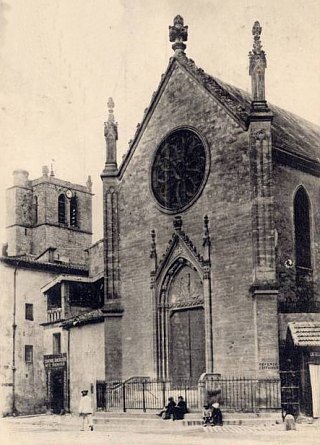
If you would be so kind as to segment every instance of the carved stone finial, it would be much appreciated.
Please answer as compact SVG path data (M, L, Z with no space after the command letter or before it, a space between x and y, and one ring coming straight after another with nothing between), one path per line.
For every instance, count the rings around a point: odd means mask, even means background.
M107 103L107 105L109 114L108 117L108 121L110 122L114 122L114 115L113 113L115 105L113 100L110 96Z
M49 170L48 165L47 167L46 165L42 167L42 176L46 178L48 178Z
M175 55L184 55L184 50L186 49L186 45L183 42L187 41L188 37L188 26L186 26L185 27L183 18L179 15L178 15L174 18L173 25L174 26L169 26L169 38L170 42L174 42L172 46L173 50L175 51Z
M104 122L104 134L106 142L106 161L104 170L103 175L109 173L113 173L117 171L117 163L116 142L118 139L118 131L117 124L114 117L114 109L115 105L113 100L110 96L107 103L108 111L108 118L106 122Z
M207 215L205 215L204 218L204 223L203 240L203 246L209 246L210 244L209 224L209 219Z
M151 238L152 242L151 243L150 258L154 258L154 256L156 253L156 236L154 228L151 232Z
M151 232L151 241L150 258L153 259L154 259L154 271L156 271L157 267L157 256L156 239L156 234L154 229L152 229Z
M260 104L252 107L257 109L254 111L267 111L267 106L265 100L265 70L267 66L266 56L265 52L262 48L262 44L260 38L262 30L260 23L256 21L253 26L252 30L252 34L254 38L252 51L249 52L249 73L251 77L252 81L252 101Z
M90 174L87 179L86 185L89 192L93 191L92 190L92 182Z
M256 21L253 26L252 30L252 34L254 37L253 52L258 53L260 53L262 50L262 46L260 38L262 32L262 28L259 22L257 21Z
M54 160L52 160L51 164L50 177L54 177L55 176L53 164L54 162Z
M173 221L173 225L176 231L181 231L182 227L182 220L181 216L175 216L174 220Z

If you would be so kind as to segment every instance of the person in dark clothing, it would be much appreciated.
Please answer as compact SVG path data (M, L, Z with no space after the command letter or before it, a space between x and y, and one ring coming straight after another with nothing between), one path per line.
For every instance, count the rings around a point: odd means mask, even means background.
M220 404L217 402L216 402L212 404L212 425L215 426L215 425L222 426L223 424L222 412L221 412L220 408Z
M175 411L175 416L176 420L182 420L187 412L187 407L186 402L185 402L183 397L181 396L178 397L178 402Z
M169 397L168 399L168 403L163 410L159 413L157 415L161 417L165 420L170 419L172 416L172 420L176 420L176 403L173 398L174 397Z

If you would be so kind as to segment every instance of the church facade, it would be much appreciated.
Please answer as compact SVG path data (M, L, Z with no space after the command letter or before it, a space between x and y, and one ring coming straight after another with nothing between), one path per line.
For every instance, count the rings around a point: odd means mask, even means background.
M279 378L279 370L295 369L301 371L304 386L316 381L320 369L318 365L319 355L319 207L319 128L267 102L265 92L266 56L261 43L261 26L257 21L252 28L253 47L249 55L249 68L252 90L250 95L207 74L185 55L188 28L178 15L168 30L174 53L131 144L127 155L118 169L116 163L117 128L113 115L113 103L109 101L109 118L105 126L107 157L102 177L104 192L105 304L106 317L106 340L122 333L109 354L106 347L106 375L112 378L120 375L125 379L133 375L149 375L172 380L197 380L203 372L230 375L254 376L259 379ZM295 326L304 339L289 354L287 344ZM311 363L314 367L314 377L308 377Z
M296 372L301 389L312 389L299 403L306 413L320 416L320 402L316 397L320 373L320 320L319 271L320 213L318 204L320 196L320 128L267 102L265 91L266 56L261 43L261 25L256 21L253 27L253 47L249 55L249 74L251 78L251 95L207 74L185 55L188 29L180 15L168 29L174 52L121 164L117 165L118 126L115 122L113 100L108 101L109 116L105 124L106 160L102 174L104 213L104 239L87 249L87 272L81 275L71 271L57 275L40 286L44 298L61 311L56 320L42 321L43 338L60 333L65 341L58 354L42 347L45 356L42 374L47 376L47 402L53 404L52 385L67 382L61 394L59 409L76 410L80 391L85 386L96 397L96 381L126 380L135 377L147 377L179 383L185 381L196 383L203 374L211 375L252 377L259 381L280 380L282 372ZM54 366L60 369L60 380L52 376Z

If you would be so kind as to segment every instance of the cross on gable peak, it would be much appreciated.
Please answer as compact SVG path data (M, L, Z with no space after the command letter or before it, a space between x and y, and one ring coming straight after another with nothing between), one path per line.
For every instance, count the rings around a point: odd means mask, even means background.
M186 49L186 45L183 42L187 41L188 37L188 26L184 25L184 21L182 17L183 16L178 15L174 18L173 25L174 26L169 26L169 38L170 42L174 42L172 46L173 50L175 51L175 55L184 55L184 50Z

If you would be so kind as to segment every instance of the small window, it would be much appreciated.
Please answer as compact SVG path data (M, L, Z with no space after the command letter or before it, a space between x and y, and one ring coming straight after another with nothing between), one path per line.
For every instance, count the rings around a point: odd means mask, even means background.
M32 322L34 318L33 317L33 304L30 304L26 303L25 306L25 319L27 320L31 320Z
M54 334L53 335L53 354L60 354L61 352L61 335L60 333L56 333Z
M66 220L65 222L65 198L64 194L61 194L58 199L58 222L61 224L65 224Z
M77 225L77 201L76 196L73 196L70 201L70 225L74 227L78 226Z
M25 362L28 363L33 363L33 345L25 345Z

